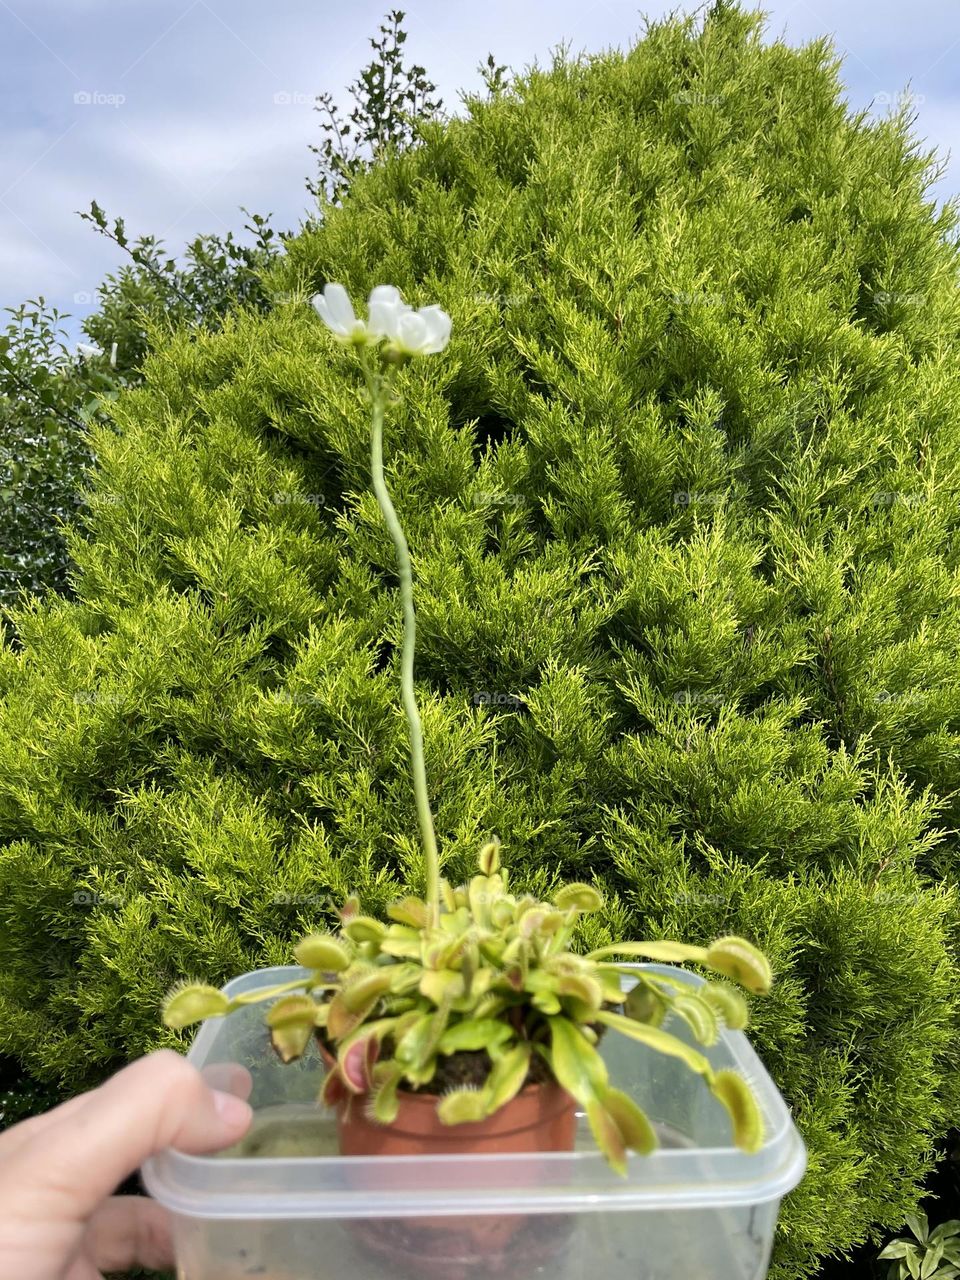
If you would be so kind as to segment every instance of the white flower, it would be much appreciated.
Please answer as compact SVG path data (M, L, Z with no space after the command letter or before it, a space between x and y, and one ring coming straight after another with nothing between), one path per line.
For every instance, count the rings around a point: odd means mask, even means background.
M84 359L91 359L104 355L103 349L97 345L77 342L77 354Z
M431 354L442 351L448 343L452 326L451 318L437 305L423 307L416 311L403 300L398 289L391 285L377 285L368 296L368 321L357 318L347 292L341 284L332 283L325 286L322 294L315 295L312 302L321 318L341 342L352 345L375 344L386 338L394 355L401 357Z
M394 335L400 316L411 311L411 307L402 300L399 290L393 285L379 285L371 291L368 302L368 327L371 335L375 340Z
M429 305L414 311L410 309L394 314L392 327L387 334L396 350L401 354L411 356L433 354L442 351L449 342L452 326L451 318L439 306Z
M320 317L339 340L347 344L362 344L368 340L368 332L365 322L357 318L348 294L344 286L338 283L329 283L324 288L323 292L314 296L312 302Z

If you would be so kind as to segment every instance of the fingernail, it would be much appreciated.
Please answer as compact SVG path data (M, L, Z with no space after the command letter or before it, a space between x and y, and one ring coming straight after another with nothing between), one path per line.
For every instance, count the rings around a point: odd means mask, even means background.
M231 1094L217 1090L213 1090L214 1107L220 1118L230 1127L245 1128L252 1120L252 1110L247 1102Z

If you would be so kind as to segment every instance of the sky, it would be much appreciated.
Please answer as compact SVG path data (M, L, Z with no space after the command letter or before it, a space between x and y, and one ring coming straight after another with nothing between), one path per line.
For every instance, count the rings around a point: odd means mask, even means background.
M315 167L308 146L320 139L314 96L328 89L342 104L346 87L370 58L369 38L387 13L387 0L271 0L0 0L0 308L41 296L73 317L67 326L75 337L84 315L95 309L97 284L123 261L123 253L76 216L96 198L110 216L124 216L129 234L153 234L177 252L194 234L242 229L241 207L274 215L278 229L295 228L311 203L305 184ZM951 0L767 0L768 39L784 38L793 45L829 33L845 60L843 75L850 107L883 112L905 91L910 91L920 137L951 159L935 193L943 200L960 189L960 5ZM404 7L408 59L423 64L449 111L458 108L460 91L480 88L477 65L490 52L513 69L545 61L560 42L579 53L631 45L642 30L642 20L685 5L655 0L410 0Z

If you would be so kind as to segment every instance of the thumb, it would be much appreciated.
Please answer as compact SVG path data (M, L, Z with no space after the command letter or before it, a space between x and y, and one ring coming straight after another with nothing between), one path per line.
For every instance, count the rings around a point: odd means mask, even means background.
M102 1201L149 1156L169 1146L194 1154L217 1150L236 1142L249 1126L253 1112L244 1100L209 1088L197 1070L176 1053L165 1049L129 1065L58 1119L55 1112L48 1117L48 1123L17 1151L4 1173L15 1179L15 1185L3 1186L6 1178L0 1175L0 1190L4 1197L26 1193L34 1205L43 1202L50 1221L84 1221Z

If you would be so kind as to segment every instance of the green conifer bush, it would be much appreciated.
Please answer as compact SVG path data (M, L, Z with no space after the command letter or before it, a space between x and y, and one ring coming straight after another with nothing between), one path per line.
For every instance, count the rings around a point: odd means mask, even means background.
M17 644L0 651L0 1041L40 1076L78 1086L158 1042L158 1007L171 982L187 973L215 981L248 967L287 962L292 939L331 924L334 904L354 890L373 914L422 876L395 678L400 617L392 546L368 486L362 386L349 354L330 348L308 298L328 280L342 280L355 296L390 280L414 303L437 301L455 320L445 360L401 369L402 399L386 427L389 486L415 555L419 678L428 774L446 876L461 881L490 833L501 835L516 887L546 896L563 878L597 883L610 910L584 924L585 949L619 936L750 937L771 959L778 981L755 1013L753 1039L796 1114L810 1150L810 1173L783 1208L777 1274L791 1280L914 1208L935 1137L956 1117L958 1004L956 847L960 706L958 561L960 434L956 217L927 194L936 169L911 139L909 117L850 114L829 45L763 44L759 19L719 3L701 25L674 19L651 27L634 49L531 71L450 122L421 125L419 146L381 159L315 227L293 240L270 285L304 303L227 317L220 333L182 333L148 360L144 386L123 392L94 442L99 462L88 537L74 541L76 601L35 604L16 614Z

